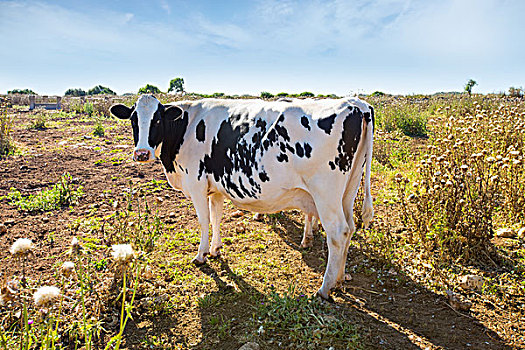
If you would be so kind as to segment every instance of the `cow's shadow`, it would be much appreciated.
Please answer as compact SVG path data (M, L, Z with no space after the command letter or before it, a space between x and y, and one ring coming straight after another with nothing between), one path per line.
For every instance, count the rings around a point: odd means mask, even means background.
M375 344L380 348L399 348L404 340L409 340L405 348L442 347L448 349L510 349L496 333L486 327L477 319L467 312L454 310L445 297L430 290L393 268L390 272L382 271L369 262L372 258L364 246L360 248L350 247L346 268L352 278L334 293L335 301L343 312L357 313L373 318L378 331L370 333L370 343ZM312 269L321 274L320 279L324 273L328 253L325 235L315 231L313 248L301 249L300 244L303 231L303 223L296 215L284 214L278 218L280 224L271 226L287 244L294 249L301 251L304 262ZM364 233L358 231L354 237L358 241L364 241L359 237ZM392 336L400 338L395 340Z

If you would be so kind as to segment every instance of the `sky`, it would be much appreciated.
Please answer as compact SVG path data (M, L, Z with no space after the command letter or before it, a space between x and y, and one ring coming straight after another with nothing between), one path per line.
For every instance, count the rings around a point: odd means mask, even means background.
M69 88L89 89L99 84L109 87L118 93L135 92L148 83L166 91L172 78L183 77L188 92L239 94L258 94L262 91L295 93L310 91L314 93L343 95L379 91L395 94L433 93L443 91L461 91L469 78L478 81L473 91L485 93L505 91L512 86L525 86L525 0L281 0L186 1L180 0L121 1L117 0L15 1L0 1L0 94L16 88L29 88L40 94L61 95Z

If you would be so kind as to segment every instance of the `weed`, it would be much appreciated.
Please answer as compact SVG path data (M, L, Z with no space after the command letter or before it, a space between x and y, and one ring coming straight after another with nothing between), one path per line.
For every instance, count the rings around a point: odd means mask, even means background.
M0 160L5 156L13 153L15 149L15 146L11 136L13 124L13 118L3 111L0 115Z
M84 103L83 108L83 112L87 114L90 118L94 113L94 107L92 103L88 101L89 102Z
M51 189L45 190L33 195L22 196L21 192L13 188L11 190L5 197L10 200L10 204L17 206L19 210L30 211L50 211L65 206L75 205L83 194L82 186L79 186L75 189L72 184L73 180L69 173L65 173Z
M45 113L40 113L38 114L37 114L28 127L28 129L39 130L43 130L47 129L47 117Z
M104 130L104 128L101 122L99 120L95 125L93 132L93 135L97 137L103 137L105 133Z

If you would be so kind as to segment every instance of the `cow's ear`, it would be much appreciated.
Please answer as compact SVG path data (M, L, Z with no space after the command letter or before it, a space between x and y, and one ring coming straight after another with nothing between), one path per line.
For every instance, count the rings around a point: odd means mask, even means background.
M122 104L116 104L110 107L110 112L115 116L120 119L130 119L132 112L132 108L130 108Z
M169 121L173 121L180 117L183 112L183 111L180 107L176 106L170 106L166 108L163 115L163 119Z

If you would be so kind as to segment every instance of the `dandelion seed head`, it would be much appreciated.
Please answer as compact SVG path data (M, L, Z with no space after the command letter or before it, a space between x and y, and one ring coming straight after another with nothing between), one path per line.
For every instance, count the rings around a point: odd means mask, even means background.
M46 306L46 305L50 304L56 300L60 295L60 289L56 287L52 286L45 286L41 287L35 292L33 296L35 304L38 307Z
M68 277L73 273L75 268L75 264L73 262L69 261L65 262L64 262L61 268L61 270L62 274L66 277Z
M13 244L10 249L10 253L13 255L25 255L29 253L33 247L32 241L30 239L22 238L18 238Z
M134 252L132 247L128 244L118 244L112 246L112 250L111 254L114 260L119 263L126 263L130 261L134 256Z

